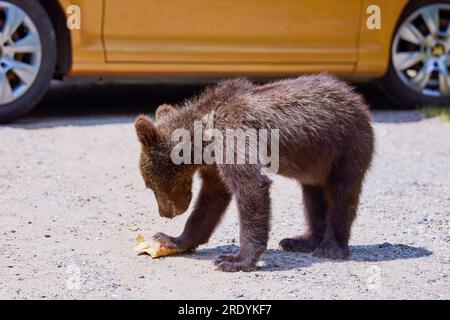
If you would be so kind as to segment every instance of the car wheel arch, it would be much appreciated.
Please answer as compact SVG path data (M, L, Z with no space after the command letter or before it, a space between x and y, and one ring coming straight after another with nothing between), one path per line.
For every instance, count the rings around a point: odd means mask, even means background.
M68 74L72 66L72 53L71 36L69 31L66 25L66 16L64 10L61 5L57 0L38 0L47 13L50 19L56 34L57 58L55 66L54 77L56 79L61 79Z

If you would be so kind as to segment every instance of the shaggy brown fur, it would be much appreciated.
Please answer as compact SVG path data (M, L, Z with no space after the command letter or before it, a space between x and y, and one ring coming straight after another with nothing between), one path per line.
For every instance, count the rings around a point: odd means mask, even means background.
M225 271L252 270L267 246L271 209L269 189L271 182L267 176L260 174L260 165L241 164L185 165L176 165L171 162L170 153L175 143L170 138L173 131L178 128L185 128L193 134L193 123L214 110L214 127L224 132L226 128L276 128L280 130L280 175L296 179L302 186L305 212L310 231L303 235L281 240L280 247L286 251L312 252L316 256L326 258L347 258L349 254L348 244L352 222L355 218L363 180L372 158L374 143L369 111L363 100L349 85L328 74L320 74L275 82L259 86L244 79L225 81L207 90L198 97L177 108L166 105L157 111L158 120L154 123L149 117L139 116L135 123L138 137L142 144L140 168L145 184L155 192L161 216L172 217L187 210L192 197L191 190L193 174L198 170L202 178L202 187L193 211L181 236L175 238L160 233L154 237L169 247L190 249L207 242L229 204L232 195L236 196L240 220L240 252L236 255L223 255L218 257L215 262L219 269Z

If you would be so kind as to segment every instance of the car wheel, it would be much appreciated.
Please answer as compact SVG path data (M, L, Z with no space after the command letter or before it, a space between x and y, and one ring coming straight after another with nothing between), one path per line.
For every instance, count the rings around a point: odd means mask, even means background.
M8 122L22 115L36 105L48 88L54 71L56 56L56 46L55 33L50 20L42 6L37 1L21 0L0 1L0 122Z
M414 1L407 6L401 17L392 42L390 67L387 74L381 82L383 88L388 95L403 108L412 108L427 105L450 105L450 4L437 1Z

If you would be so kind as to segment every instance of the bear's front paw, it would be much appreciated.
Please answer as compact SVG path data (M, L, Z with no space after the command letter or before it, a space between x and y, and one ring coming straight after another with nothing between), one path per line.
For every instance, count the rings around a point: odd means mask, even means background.
M256 269L256 265L252 262L247 259L245 259L238 255L221 255L215 259L214 263L217 267L217 269L222 271L229 272L248 271L252 271Z
M163 233L158 233L153 236L153 239L157 242L163 247L167 249L177 249L182 250L185 248L182 248L176 239L176 238L169 236Z

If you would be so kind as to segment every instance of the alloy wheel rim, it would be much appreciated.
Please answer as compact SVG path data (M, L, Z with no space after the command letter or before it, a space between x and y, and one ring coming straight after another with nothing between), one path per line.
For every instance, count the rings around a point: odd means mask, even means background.
M0 106L6 104L13 102L23 95L31 87L35 80L39 71L42 57L42 47L40 38L36 27L32 20L22 9L15 5L10 3L0 2Z
M432 97L443 97L450 96L450 5L444 4L435 4L424 6L413 13L401 24L395 36L392 48L392 60L395 71L403 83L409 88L421 94Z

